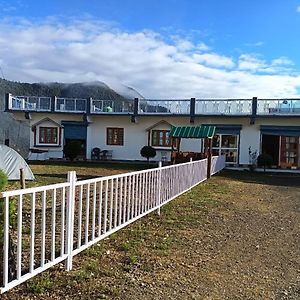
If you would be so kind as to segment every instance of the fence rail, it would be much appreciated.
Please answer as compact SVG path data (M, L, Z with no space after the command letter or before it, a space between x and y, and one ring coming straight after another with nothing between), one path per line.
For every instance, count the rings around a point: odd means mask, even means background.
M73 171L68 173L68 182L40 187L13 191L3 192L4 207L3 270L3 283L1 289L1 294L43 271L65 260L67 270L71 270L73 256L122 228L155 210L159 211L160 207L200 183L207 179L207 159L204 160L111 176L80 181L76 181L76 173ZM212 164L211 169L213 174L225 167L225 157L212 157ZM13 205L16 205L16 219L8 213Z

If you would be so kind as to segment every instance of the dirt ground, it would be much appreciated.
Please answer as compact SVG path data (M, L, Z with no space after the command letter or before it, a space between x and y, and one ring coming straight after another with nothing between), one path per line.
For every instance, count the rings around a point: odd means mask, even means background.
M300 175L261 174L242 172L224 172L197 186L191 191L176 199L162 209L161 216L153 214L140 220L80 254L74 258L74 269L70 272L65 272L63 266L56 267L10 291L0 297L4 299L204 299L277 299L300 299Z

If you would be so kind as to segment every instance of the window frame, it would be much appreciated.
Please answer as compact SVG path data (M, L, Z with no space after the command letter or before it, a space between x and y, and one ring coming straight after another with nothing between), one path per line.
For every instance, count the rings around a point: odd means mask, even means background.
M172 146L172 139L170 136L170 131L172 130L164 129L155 129L151 130L151 146L156 147L162 147L167 148ZM156 139L157 141L155 144L154 139L154 132L158 134L157 135L158 138ZM162 142L161 144L160 142L160 133L163 133ZM166 143L167 138L166 133L169 133L168 139L168 143Z
M124 128L111 127L107 127L106 130L106 144L112 146L123 146L124 144ZM112 131L111 137L110 135L109 131ZM116 133L116 139L115 141L114 136Z
M59 128L54 126L39 126L38 129L38 141L40 145L58 145L59 143ZM50 139L48 140L47 130L51 129L50 135ZM42 138L43 136L44 140L43 142Z
M225 164L236 165L239 163L239 143L240 135L238 134L231 134L225 133L221 133L219 134L215 134L214 138L215 137L217 137L219 138L219 142L218 146L212 146L212 150L214 151L214 150L218 152L218 155L220 155L225 152L236 152L236 161L224 161L227 163ZM223 136L232 136L236 137L236 147L223 146ZM226 158L227 160L227 155Z

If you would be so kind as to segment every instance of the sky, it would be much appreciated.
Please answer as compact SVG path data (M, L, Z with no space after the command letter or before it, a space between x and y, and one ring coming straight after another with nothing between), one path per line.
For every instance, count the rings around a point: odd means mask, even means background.
M113 87L122 84L134 88L145 97L154 99L214 98L282 98L300 97L300 0L181 0L42 0L12 0L6 1L0 0L0 76L10 80L26 82L75 82L102 81Z

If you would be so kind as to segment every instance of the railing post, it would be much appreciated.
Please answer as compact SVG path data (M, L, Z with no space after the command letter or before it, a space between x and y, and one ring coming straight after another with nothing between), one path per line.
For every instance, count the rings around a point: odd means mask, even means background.
M50 108L51 112L55 112L56 108L57 97L56 96L52 96L50 102Z
M6 93L5 96L5 111L10 111L8 110L13 109L12 104L12 94L8 93Z
M252 102L252 109L250 121L250 125L251 125L255 124L255 120L257 113L257 104L258 102L257 97L253 97Z
M157 201L157 205L159 205L157 211L157 213L160 217L160 211L161 193L161 189L162 181L161 183L162 175L162 161L159 161L158 167L159 169L158 187L158 194Z
M67 202L67 213L66 218L67 216L66 225L66 251L67 257L66 266L66 270L69 271L72 269L73 248L73 244L74 222L74 218L75 196L75 190L76 176L76 172L74 171L69 171L68 174L68 181L70 185L69 190Z
M86 114L89 115L91 114L92 98L93 97L88 97L86 101L87 101L86 104Z
M139 114L139 100L138 98L134 98L133 113L133 115L131 117L131 121L132 123L136 123L138 114Z
M193 124L195 119L195 108L196 100L195 98L191 98L190 101L190 123Z

